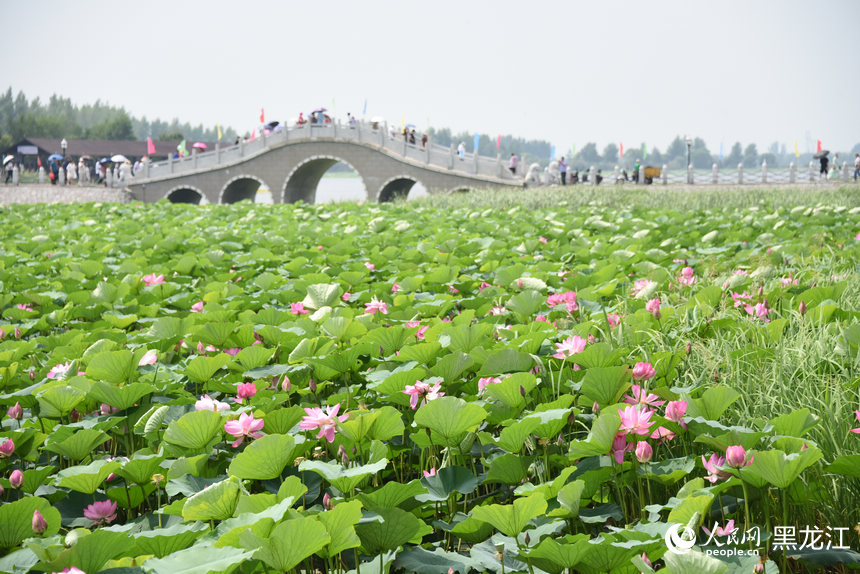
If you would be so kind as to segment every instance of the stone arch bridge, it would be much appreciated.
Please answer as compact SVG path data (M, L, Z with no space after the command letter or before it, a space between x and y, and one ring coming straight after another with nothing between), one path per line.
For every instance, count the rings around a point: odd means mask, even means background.
M523 180L510 173L500 156L491 158L470 154L460 157L454 149L430 144L425 147L407 143L402 136L391 137L385 125L360 123L352 126L334 123L322 125L307 124L279 130L233 146L200 153L195 149L190 157L149 164L135 177L124 183L134 199L150 202L166 199L174 202L199 203L205 198L209 203L230 203L253 198L262 185L270 189L274 203L314 202L318 183L327 170L337 162L344 162L359 175L364 185L368 201L390 201L397 198L405 198L416 183L420 183L432 194L493 187L523 187Z

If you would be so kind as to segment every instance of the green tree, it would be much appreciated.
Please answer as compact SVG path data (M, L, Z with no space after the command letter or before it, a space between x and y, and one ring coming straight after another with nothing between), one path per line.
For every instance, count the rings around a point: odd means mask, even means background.
M618 162L619 158L619 149L617 145L613 143L609 143L604 149L602 156L603 162L610 164L614 164Z
M724 166L735 169L737 165L743 162L743 156L742 145L740 142L736 142L732 147L728 156L724 160Z
M585 164L584 168L586 169L593 165L599 165L601 158L597 150L595 143L589 142L578 152L574 159L579 162Z
M759 156L756 144L752 143L745 148L743 156L743 164L745 168L753 168L759 166Z

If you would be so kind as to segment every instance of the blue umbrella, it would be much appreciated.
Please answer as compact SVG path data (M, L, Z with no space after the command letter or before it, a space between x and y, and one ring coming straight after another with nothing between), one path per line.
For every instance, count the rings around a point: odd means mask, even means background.
M56 160L60 160L64 159L64 156L55 153L48 157L48 160L51 161Z

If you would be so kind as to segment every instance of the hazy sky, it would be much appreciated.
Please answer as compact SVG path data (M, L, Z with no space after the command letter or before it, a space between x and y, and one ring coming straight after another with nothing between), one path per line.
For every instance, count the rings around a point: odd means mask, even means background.
M733 142L756 143L762 152L774 140L792 147L796 138L803 152L819 138L826 148L847 150L860 141L860 1L758 0L589 1L527 2L457 0L402 1L363 1L151 0L147 2L99 1L70 2L0 0L0 52L3 56L0 86L45 99L55 92L81 104L102 100L125 108L134 115L251 130L264 106L267 121L290 118L319 106L334 107L335 115L360 114L366 99L368 116L380 115L397 124L401 121L487 134L506 134L550 140L562 150L594 140L600 150L611 141L632 148L644 141L663 150L676 135L701 136L715 154L724 141L726 155Z

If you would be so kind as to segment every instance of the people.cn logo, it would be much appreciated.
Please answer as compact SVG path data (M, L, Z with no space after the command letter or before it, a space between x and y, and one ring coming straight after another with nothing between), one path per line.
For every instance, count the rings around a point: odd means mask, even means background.
M677 523L672 523L664 535L664 539L668 549L682 554L687 552L694 546L696 541L695 531L691 528ZM679 533L679 529L683 531L683 535Z

